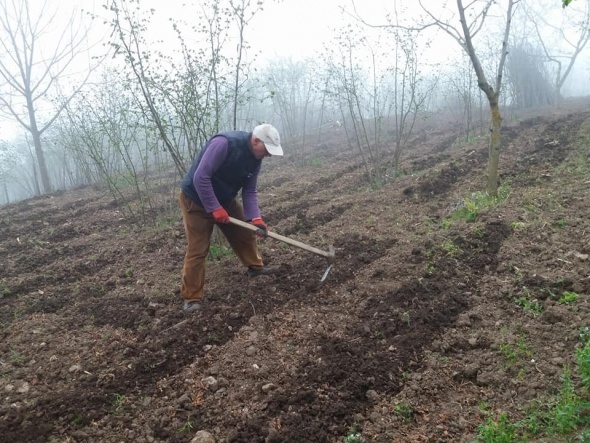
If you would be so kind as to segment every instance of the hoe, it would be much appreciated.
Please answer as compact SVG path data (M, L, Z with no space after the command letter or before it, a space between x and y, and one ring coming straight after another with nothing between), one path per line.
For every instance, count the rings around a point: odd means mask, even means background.
M328 251L321 250L298 241L267 230L267 236L291 245L326 258L328 261L329 266L324 273L320 281L321 282L325 281L333 265L335 258L335 248L330 244ZM249 223L230 217L230 222L234 224L255 232L259 231L259 228Z

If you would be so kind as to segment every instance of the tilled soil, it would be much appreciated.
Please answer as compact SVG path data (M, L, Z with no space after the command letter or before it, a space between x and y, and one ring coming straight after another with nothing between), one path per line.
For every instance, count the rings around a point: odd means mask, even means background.
M290 158L267 160L260 181L261 207L271 230L323 249L334 244L337 260L325 284L319 281L327 265L325 259L270 239L259 243L266 263L281 267L280 274L248 278L233 255L210 261L207 270L207 294L200 312L184 315L178 289L185 242L179 210L170 221L142 228L131 225L106 193L88 188L33 199L0 208L0 341L1 442L190 442L199 430L207 430L219 442L342 442L350 432L360 432L366 442L471 442L487 415L502 411L518 418L534 400L556 393L564 366L572 366L580 329L589 325L590 265L590 150L590 111L549 113L505 126L501 169L503 188L509 196L501 203L483 208L473 222L450 218L454 210L467 206L474 191L484 188L488 143L483 139L468 143L456 141L453 129L418 132L403 165L406 175L374 191L366 183L360 156L337 148L344 135L334 129L327 142L316 148L306 166ZM175 183L162 187L161 209L175 205ZM564 290L581 295L571 304L558 302ZM538 302L539 311L524 310L518 299ZM506 349L513 349L514 358L507 358Z

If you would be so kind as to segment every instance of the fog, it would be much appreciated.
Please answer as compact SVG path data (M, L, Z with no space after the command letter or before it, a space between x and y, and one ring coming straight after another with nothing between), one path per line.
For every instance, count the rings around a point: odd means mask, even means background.
M472 58L468 55L456 2L315 0L253 1L246 0L202 1L109 0L47 1L0 0L0 27L2 49L0 55L0 204L87 185L102 187L123 202L125 193L149 194L151 183L148 174L181 174L204 142L218 131L232 129L250 130L256 123L269 122L279 128L289 158L302 158L322 143L322 129L337 125L355 129L358 122L371 122L362 137L350 140L343 148L353 147L376 162L367 166L377 186L394 177L400 162L411 147L408 141L418 121L421 125L444 113L457 126L457 137L467 138L486 132L491 124L489 100L479 86ZM559 107L567 97L587 97L590 62L588 49L590 0L575 0L565 9L558 0L473 1L465 11L475 53L489 84L496 90L500 79L499 107L504 116L519 116L518 110ZM500 73L508 5L513 3L505 63ZM20 27L37 31L27 35L28 45L12 44L11 35ZM31 76L21 74L29 68Z

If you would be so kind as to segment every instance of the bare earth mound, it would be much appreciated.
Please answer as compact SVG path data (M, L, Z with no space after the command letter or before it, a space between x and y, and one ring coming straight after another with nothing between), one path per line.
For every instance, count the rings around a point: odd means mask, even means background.
M198 430L207 430L220 442L341 442L355 430L368 442L472 442L487 414L502 410L517 418L535 400L557 392L564 366L572 364L580 330L590 325L590 150L590 110L536 117L505 126L501 170L506 200L480 209L473 222L450 216L485 185L487 140L455 144L452 130L420 133L404 164L407 175L373 192L367 188L360 159L352 152L339 152L340 133L314 152L314 161L304 168L286 158L266 163L260 185L261 206L270 229L320 248L335 245L337 261L325 285L318 284L326 265L323 259L269 239L260 244L266 262L282 268L280 275L248 278L233 255L210 263L207 269L207 295L202 312L185 316L177 293L185 243L180 215L171 223L139 230L128 225L108 194L86 189L51 195L0 208L1 442L190 442ZM559 303L565 290L580 295L573 303ZM170 192L170 205L175 205L176 192Z

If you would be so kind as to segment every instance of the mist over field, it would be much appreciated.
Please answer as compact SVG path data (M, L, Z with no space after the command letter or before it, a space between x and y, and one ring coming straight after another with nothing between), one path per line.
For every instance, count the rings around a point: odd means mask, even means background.
M590 442L590 101L588 59L590 0L415 1L207 0L192 2L141 0L0 1L0 418L0 441L52 443L230 443L277 442L359 443ZM208 139L222 130L251 130L263 121L278 127L284 155L265 158L257 185L259 206L270 235L255 241L265 264L277 271L253 276L215 229L206 258L205 293L194 313L184 310L180 286L188 240L179 205L179 182Z

